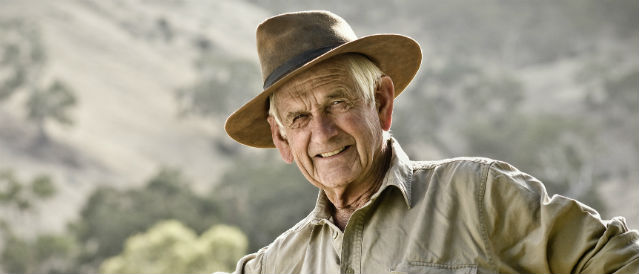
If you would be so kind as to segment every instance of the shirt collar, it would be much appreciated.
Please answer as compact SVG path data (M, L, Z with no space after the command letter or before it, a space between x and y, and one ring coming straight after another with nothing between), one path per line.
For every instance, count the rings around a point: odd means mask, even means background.
M396 188L401 192L408 208L412 207L411 191L412 175L413 172L411 162L408 157L399 144L392 136L389 141L388 141L391 147L392 153L391 163L387 172L378 191L370 197L372 202L379 197L384 190L391 186ZM331 219L330 208L330 202L324 192L320 189L315 207L311 215L312 224L320 224L323 220L328 221Z

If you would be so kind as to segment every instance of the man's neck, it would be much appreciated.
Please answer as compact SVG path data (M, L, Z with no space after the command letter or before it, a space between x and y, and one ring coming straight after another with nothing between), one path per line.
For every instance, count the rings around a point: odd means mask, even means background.
M383 181L383 179L390 165L390 161L392 154L390 146L390 141L389 143L384 144L379 162L376 164L377 168L373 171L377 173L374 180L367 182L356 191L345 191L340 194L342 195L332 195L326 193L332 205L332 216L336 225L343 231L353 213L358 209L364 206L379 189Z
M371 187L359 196L356 199L349 203L338 204L332 203L332 214L335 224L343 231L347 224L354 211L360 208L366 204L370 199L373 194L376 193L380 186L381 186L382 180L378 180L377 184L372 184Z

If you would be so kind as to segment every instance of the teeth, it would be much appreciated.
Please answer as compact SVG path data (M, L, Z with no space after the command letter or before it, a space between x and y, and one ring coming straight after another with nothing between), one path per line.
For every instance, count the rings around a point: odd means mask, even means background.
M334 151L320 154L323 157L329 157L337 154L343 151L346 147L343 147Z

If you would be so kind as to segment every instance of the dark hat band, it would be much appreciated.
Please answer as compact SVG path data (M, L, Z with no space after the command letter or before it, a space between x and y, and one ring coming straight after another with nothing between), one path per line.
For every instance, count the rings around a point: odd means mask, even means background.
M313 59L343 44L344 43L341 43L330 46L316 49L309 50L295 56L285 62L281 65L274 69L264 82L263 88L267 89L277 81L292 71L302 66Z

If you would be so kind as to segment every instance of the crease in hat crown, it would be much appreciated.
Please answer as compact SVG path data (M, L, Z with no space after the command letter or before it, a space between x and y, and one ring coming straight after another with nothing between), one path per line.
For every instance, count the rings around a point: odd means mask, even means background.
M355 33L344 19L328 11L304 11L278 15L267 19L258 26L256 35L258 54L261 66L264 89L268 87L291 71L297 68L307 61L324 53L340 45L357 39Z
M421 63L421 50L419 44L411 38L397 34L376 34L358 38L347 22L337 15L328 11L304 11L281 14L268 18L257 27L256 36L257 48L262 72L263 90L229 116L225 124L225 130L230 137L242 144L259 148L275 148L272 140L270 126L267 121L268 113L268 97L285 82L322 61L343 53L356 53L364 55L380 67L382 71L392 78L395 85L395 98L399 95L415 75Z

